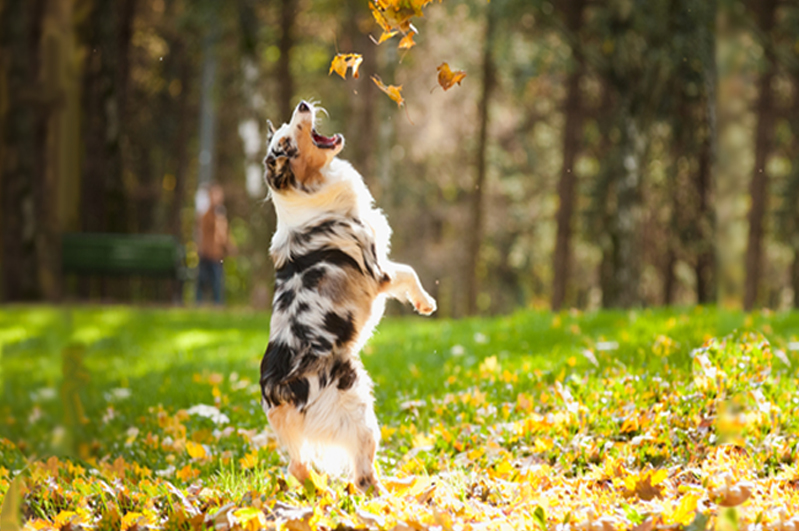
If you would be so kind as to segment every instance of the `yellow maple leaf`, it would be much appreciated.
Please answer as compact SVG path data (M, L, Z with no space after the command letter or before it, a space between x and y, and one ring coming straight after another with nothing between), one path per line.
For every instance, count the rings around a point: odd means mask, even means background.
M262 511L253 507L248 507L235 510L233 514L241 526L246 531L257 531L266 527L267 523L266 517Z
M681 498L677 506L674 510L668 517L665 522L667 525L673 523L681 525L687 525L693 521L698 503L700 497L696 494L692 493L688 493Z
M189 455L192 459L205 459L208 455L206 450L204 446L200 444L193 441L186 441L186 450Z
M400 106L404 105L404 100L401 94L402 86L386 85L383 83L379 76L373 75L371 78L378 88L390 97L394 101Z
M339 53L332 60L329 71L329 75L335 72L345 80L348 68L352 68L353 77L357 79L359 76L359 68L364 58L360 54L352 53L345 54Z
M142 513L134 512L129 512L123 516L121 523L121 530L126 531L129 529L136 527L139 522L143 517Z
M668 478L668 470L664 469L660 469L651 474L650 483L653 487L654 486L658 485L664 481Z
M445 62L437 67L438 77L438 83L445 91L452 87L456 82L459 86L462 80L466 77L466 73L461 70L452 71L447 63ZM558 322L557 326L553 318L553 326L555 327L559 326L560 322L559 316L556 316Z
M258 463L258 457L257 453L253 452L248 454L243 458L239 460L242 467L246 469L250 469L255 467Z
M319 474L312 468L309 467L309 478L316 490L324 493L327 489L328 478L326 474Z

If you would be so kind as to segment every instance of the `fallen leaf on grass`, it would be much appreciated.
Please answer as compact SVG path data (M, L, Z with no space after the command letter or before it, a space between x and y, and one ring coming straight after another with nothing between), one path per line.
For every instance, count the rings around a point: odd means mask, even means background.
M379 89L386 94L401 107L404 103L404 100L401 94L402 86L386 85L383 83L379 76L373 74L372 79Z
M461 70L452 71L447 63L445 62L437 67L439 85L446 91L454 86L456 82L459 86L462 80L466 77L465 71Z
M339 53L332 60L329 71L329 75L335 72L345 80L348 68L352 68L352 74L355 79L359 78L359 67L363 60L362 55L354 53L344 54Z
M266 527L267 521L265 516L262 511L252 507L246 507L233 511L233 515L238 521L244 531L257 531Z
M193 441L186 441L186 448L187 452L192 459L203 459L208 456L207 452L202 444L197 443Z

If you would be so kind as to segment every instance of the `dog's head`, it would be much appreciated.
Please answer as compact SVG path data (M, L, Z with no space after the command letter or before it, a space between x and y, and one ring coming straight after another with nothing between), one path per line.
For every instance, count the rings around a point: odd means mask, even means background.
M266 182L274 194L294 190L310 192L324 182L321 171L344 148L344 138L339 133L329 138L319 134L315 128L317 108L312 104L302 100L294 110L291 120L276 130L270 121L268 122L267 145L267 155L264 161Z

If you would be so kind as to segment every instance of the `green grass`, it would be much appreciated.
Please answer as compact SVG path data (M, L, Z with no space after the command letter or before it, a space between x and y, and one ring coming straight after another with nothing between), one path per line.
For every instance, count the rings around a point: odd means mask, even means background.
M375 383L376 408L385 436L379 462L385 475L446 474L468 499L465 460L484 471L499 466L496 455L474 451L495 444L516 469L524 459L534 458L555 468L564 477L581 478L604 460L625 455L632 470L686 466L726 436L722 425L698 443L694 432L697 418L716 414L720 403L746 411L757 407L751 394L755 384L781 413L771 426L748 425L742 434L755 453L776 427L786 433L798 431L796 381L799 314L763 312L750 315L708 307L584 313L523 311L506 317L450 321L418 318L385 318L363 353L364 362ZM29 462L60 454L87 466L102 467L119 457L151 471L166 470L176 485L188 485L195 477L175 478L174 470L194 466L200 480L217 486L228 500L274 488L284 459L273 445L256 449L245 435L225 434L209 419L180 412L198 404L216 404L236 430L262 431L267 422L259 404L258 375L260 360L268 340L269 314L238 310L137 309L126 307L7 307L0 310L0 442L0 492L8 488L1 469L11 477ZM704 388L698 401L697 365L690 353L711 338L725 336L736 330L760 331L793 365L773 361L771 350L760 348L757 336L740 336L733 342L710 345L707 356L719 367L752 365L751 373L729 370L723 388ZM757 464L775 473L795 450L795 437L780 451L758 453ZM204 443L213 459L190 459L182 447L164 447L165 439ZM645 447L615 451L603 450L645 434L657 441ZM667 407L675 419L651 421L658 428L630 427L631 419L657 417ZM248 455L258 455L254 472L241 463ZM758 381L756 367L768 367L768 377ZM575 416L570 422L557 421L566 409ZM311 502L308 491L294 501ZM585 448L577 448L574 441L586 439ZM49 511L30 503L46 518ZM158 436L154 445L145 438Z

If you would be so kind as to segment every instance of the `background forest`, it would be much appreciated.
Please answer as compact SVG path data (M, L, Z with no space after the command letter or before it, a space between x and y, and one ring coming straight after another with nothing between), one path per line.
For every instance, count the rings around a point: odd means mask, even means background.
M358 168L394 227L393 257L415 267L446 317L543 306L583 308L705 304L779 308L799 305L799 4L794 0L491 0L448 0L426 6L412 50L398 50L395 40L375 45L381 32L364 0L0 0L0 239L0 300L169 300L161 283L137 278L81 281L60 274L60 236L67 232L172 233L185 245L188 266L196 266L196 199L198 189L213 180L222 184L237 254L225 260L227 300L235 304L268 307L272 279L267 247L275 222L262 179L266 119L284 122L299 99L318 100L330 112L319 131L343 133L348 143L342 155ZM344 80L327 72L336 52L363 53L360 78ZM436 87L436 67L444 61L468 76L448 92ZM373 73L404 90L405 110L381 93L369 78Z

